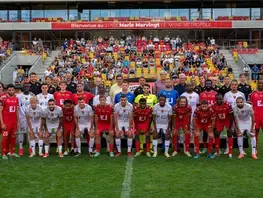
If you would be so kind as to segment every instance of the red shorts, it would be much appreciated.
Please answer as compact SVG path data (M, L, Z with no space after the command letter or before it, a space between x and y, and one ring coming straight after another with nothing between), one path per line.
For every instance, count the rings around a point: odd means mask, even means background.
M137 124L137 129L136 127L137 131L139 131L140 133L144 133L148 132L149 124L145 125L146 124Z
M175 129L178 130L181 128L185 131L185 130L189 130L190 126L190 125L189 121L181 120L176 120L175 125Z
M11 135L15 134L17 131L17 123L5 123L6 127L6 131L8 131L8 134Z
M257 117L255 114L255 129L258 130L260 129L260 126L263 130L263 115L261 116L257 115Z
M222 132L224 129L225 126L228 131L229 127L229 123L230 124L229 120L225 121L217 121L215 124L215 128L217 132Z
M198 128L201 132L203 129L204 132L208 132L209 128L210 130L212 126L212 123L208 123L204 124L197 124L196 128Z
M97 131L100 135L104 132L109 132L110 130L110 126L108 123L107 125L99 124L97 130L99 131Z
M64 135L70 136L68 135L74 135L74 133L75 127L74 122L65 122L63 123Z

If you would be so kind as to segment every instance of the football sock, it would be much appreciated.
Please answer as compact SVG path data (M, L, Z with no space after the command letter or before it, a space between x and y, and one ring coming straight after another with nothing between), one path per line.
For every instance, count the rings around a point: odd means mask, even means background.
M114 146L114 144L110 143L109 146L110 150L108 151L113 152Z
M153 135L150 135L150 149L153 149Z
M80 138L77 138L75 139L78 150L79 153L81 153L81 142Z
M107 149L109 152L110 148L109 142L110 138L109 135L106 135L105 137L107 145Z
M39 140L38 142L39 152L41 152L42 154L43 146L43 140Z
M216 153L218 153L219 155L220 151L220 137L215 137L215 141Z
M8 132L6 131L2 131L2 155L6 155L6 154L8 151L8 138L9 140L8 136Z
M174 135L172 138L173 150L176 151L177 151L177 135Z
M35 154L35 140L31 140L30 143L30 148L32 149L32 153Z
M184 145L185 149L185 152L188 152L189 151L190 141L190 133L185 133L184 137L185 147Z
M146 152L150 152L150 143L148 143L150 142L146 143Z
M238 137L238 145L240 154L244 154L243 147L243 135L242 137Z
M226 138L228 139L228 142L229 154L232 154L233 148L233 138L231 137Z
M11 143L11 149L10 153L13 154L15 151L16 139L16 135L13 135L13 138L12 136L10 141Z
M121 141L118 137L118 140L116 137L115 141L118 152L121 152Z
M89 141L89 152L93 152L94 140L95 142L94 138L90 138Z
M252 150L252 154L256 154L256 137L251 137L251 144Z
M96 144L96 152L100 152L100 149L101 145L100 144Z
M200 154L200 147L199 136L194 136L194 138L195 150L197 154Z
M145 135L139 135L140 143L140 149L143 150L145 141Z
M153 148L154 152L157 152L157 148L158 144L157 140L153 140Z
M170 144L170 140L165 140L165 153L168 153Z
M140 142L138 141L136 141L136 152L140 152Z
M49 144L45 144L44 148L45 146L45 153L48 154L49 152Z
M132 140L133 142L132 138L128 138L127 141L128 148L128 152L131 152L132 146Z
M256 148L258 144L259 131L257 130L256 130Z
M208 148L208 154L211 154L212 153L213 145L213 138L209 137Z
M19 144L19 148L22 149L23 149L24 135L25 134L19 134L18 138Z
M62 145L59 145L58 147L59 153L62 153Z

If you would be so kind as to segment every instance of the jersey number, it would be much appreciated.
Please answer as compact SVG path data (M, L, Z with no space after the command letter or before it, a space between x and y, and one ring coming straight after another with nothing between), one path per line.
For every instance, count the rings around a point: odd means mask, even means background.
M263 105L261 101L262 100L258 100L257 102L257 106L262 107Z
M9 112L15 112L16 107L14 106L10 106L9 108Z
M100 119L103 120L107 120L108 119L107 115L100 115Z

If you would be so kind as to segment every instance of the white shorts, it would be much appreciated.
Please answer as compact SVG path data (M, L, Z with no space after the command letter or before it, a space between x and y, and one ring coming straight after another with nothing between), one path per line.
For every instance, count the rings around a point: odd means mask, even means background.
M84 134L85 129L87 129L88 132L90 128L90 124L89 126L83 126L79 125L79 129L81 134Z
M120 131L124 130L126 132L130 131L129 130L129 123L118 123L118 126Z
M38 133L40 130L39 131L40 127L38 126L32 126L33 132L34 133Z
M164 126L160 125L158 126L157 124L157 133L160 133L161 129L165 135L167 132L167 130L168 126L166 126L162 125Z
M28 131L28 127L27 123L25 119L20 119L19 122L19 133L26 133Z
M248 136L251 131L251 123L252 125L251 121L246 122L238 121L238 125L240 130L243 135L245 131L247 134Z

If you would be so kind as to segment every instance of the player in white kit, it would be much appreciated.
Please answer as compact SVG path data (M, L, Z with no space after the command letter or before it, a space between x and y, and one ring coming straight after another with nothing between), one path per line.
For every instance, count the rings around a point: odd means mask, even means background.
M132 104L128 102L126 96L124 95L120 97L120 102L115 105L114 110L115 125L116 133L116 137L115 141L118 152L117 153L115 156L120 156L121 154L121 135L123 132L125 137L126 135L127 139L127 147L128 145L127 154L128 156L132 156L132 151L131 153L132 145L132 130L133 112L133 108Z
M41 87L42 93L38 94L37 97L39 105L44 109L45 108L48 106L48 102L50 99L54 99L54 98L53 94L49 94L48 91L48 85L44 83L43 83Z
M25 110L26 117L27 123L29 130L30 150L30 158L34 157L36 155L35 148L35 139L37 136L38 140L39 152L39 156L43 156L42 152L43 146L43 134L41 129L40 128L42 120L43 111L42 107L38 104L37 97L35 96L30 99L30 105L27 106Z
M81 134L89 135L90 139L89 140L89 152L91 157L93 157L93 150L95 134L94 133L94 126L93 111L91 106L87 104L85 104L85 102L84 98L80 97L78 100L78 105L75 106L74 109L75 130L75 139L78 150L77 154L74 156L78 156L81 155L81 142L80 138Z
M247 134L251 139L252 155L251 155L253 159L258 159L256 155L256 146L255 129L255 125L254 112L252 107L250 104L244 103L244 101L243 97L239 97L235 100L237 105L233 108L236 126L237 133L238 137L238 145L240 154L239 154L238 158L240 159L245 157L245 153L243 149L243 137L244 133L248 133Z
M93 99L93 106L97 106L99 103L100 105L100 103L99 99L100 95L105 95L106 97L106 104L112 105L112 101L110 97L111 96L106 96L105 92L106 92L105 86L102 84L101 83L98 87L98 95L96 95Z
M45 132L44 137L45 149L45 153L43 156L43 158L47 158L49 154L49 138L50 138L52 134L56 134L57 139L57 143L59 152L59 157L64 157L62 151L62 136L63 132L62 127L62 117L63 113L61 107L55 105L55 101L54 99L50 99L48 102L48 108L47 106L44 110L43 108L43 117L42 115L43 120L41 128L41 130L44 126Z
M29 92L29 91L26 87L24 91L24 92L17 95L17 97L19 101L19 133L18 137L19 145L19 155L22 156L24 152L23 148L24 138L25 133L28 131L28 126L26 120L25 110L28 105L30 104L30 100L34 95L33 93Z
M154 128L153 137L153 147L154 153L152 157L156 157L157 156L158 138L158 134L163 133L164 133L165 137L165 156L169 158L170 156L168 152L169 151L170 141L171 124L172 120L173 111L171 105L170 106L167 102L166 104L166 96L162 95L160 95L159 98L159 103L155 104L153 108L153 124Z

